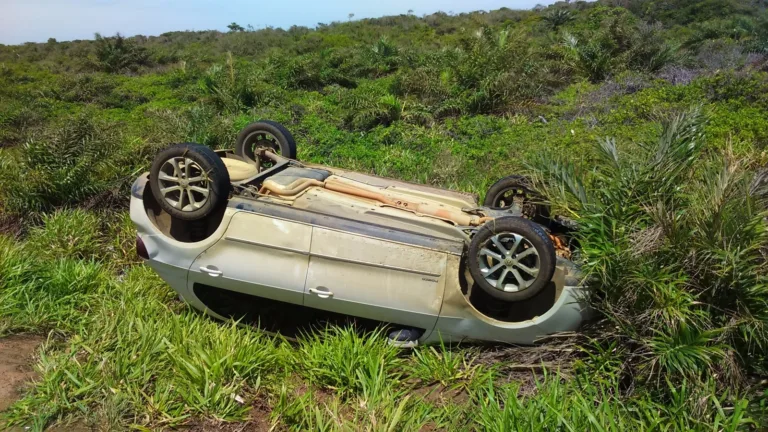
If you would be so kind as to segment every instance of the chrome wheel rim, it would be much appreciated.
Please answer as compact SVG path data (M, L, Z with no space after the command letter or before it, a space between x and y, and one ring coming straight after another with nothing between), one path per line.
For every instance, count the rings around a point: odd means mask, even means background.
M174 208L183 211L194 211L200 209L207 203L210 193L210 184L206 173L198 163L187 157L174 157L164 162L159 172L158 181L163 199Z
M480 249L477 258L480 270L486 282L497 289L504 292L514 292L521 291L529 287L537 277L540 269L540 262L539 255L532 243L521 235L514 233L499 233L489 238Z

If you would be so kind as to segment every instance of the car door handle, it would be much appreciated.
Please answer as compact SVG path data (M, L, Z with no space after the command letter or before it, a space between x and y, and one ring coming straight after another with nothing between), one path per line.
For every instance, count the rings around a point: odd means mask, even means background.
M223 274L223 272L214 267L200 267L200 270L205 273L213 277L217 277Z
M317 287L319 288L323 288L325 289L309 288L308 292L315 294L320 298L326 299L332 297L333 293L327 290L327 288L321 287Z

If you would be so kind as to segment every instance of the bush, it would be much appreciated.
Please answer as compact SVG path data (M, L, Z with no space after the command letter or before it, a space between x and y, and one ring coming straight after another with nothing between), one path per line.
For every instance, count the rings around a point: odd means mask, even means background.
M122 72L127 70L136 71L139 67L148 65L149 55L145 49L137 44L133 41L125 38L118 33L116 36L106 38L97 33L95 35L95 51L96 59L93 64L97 69L111 73L115 73Z
M117 152L116 133L111 128L91 119L86 113L72 118L31 138L17 151L0 153L0 191L3 211L20 215L29 216L61 206L79 204L118 185L121 171L132 167L114 167L109 158Z
M246 109L269 104L279 104L283 97L283 91L279 88L262 81L255 71L242 65L236 65L230 54L225 65L217 64L209 68L201 79L199 84L202 91L203 100L218 110L232 113L236 113Z
M452 68L452 74L459 93L457 97L470 113L494 113L518 111L546 92L549 77L546 70L542 70L536 62L536 55L534 50L526 39L506 30L495 32L489 28L482 28L476 35L462 39L462 50L458 52Z
M55 93L57 98L63 101L70 102L93 103L98 103L105 104L111 93L119 84L119 80L114 76L101 73L94 73L90 74L80 74L73 76L66 75L60 80L59 87Z
M158 152L164 148L170 143L187 142L195 142L216 148L231 147L235 141L238 130L232 117L218 113L207 105L197 105L181 110L149 110L146 115L152 120L146 131L148 143L143 159L149 161Z
M682 380L697 383L716 377L721 385L738 386L747 372L764 371L768 368L768 269L762 249L768 240L767 212L768 190L754 186L749 158L706 153L706 140L702 133L705 119L698 109L667 119L656 145L643 145L620 154L614 139L600 141L595 169L590 175L578 171L572 164L544 159L536 164L551 200L580 223L579 239L586 272L593 290L592 302L608 322L603 338L619 342L617 353L624 359L623 370L628 377L664 387L666 380L677 386Z
M283 88L311 90L318 90L329 85L335 84L345 87L353 87L357 84L352 78L344 75L341 70L334 66L331 62L334 58L320 54L307 54L295 57L273 56L267 60L268 81Z
M551 26L553 30L557 31L560 27L574 20L575 18L569 10L565 9L557 8L558 9L553 9L544 14L543 19L546 22Z

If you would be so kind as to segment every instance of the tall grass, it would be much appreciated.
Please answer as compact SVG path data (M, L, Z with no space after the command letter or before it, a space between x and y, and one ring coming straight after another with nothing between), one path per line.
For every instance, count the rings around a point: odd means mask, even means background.
M671 403L659 403L652 395L642 391L630 398L619 397L622 392L618 382L595 382L584 376L581 382L564 382L559 376L548 376L536 384L536 396L528 398L519 398L516 384L500 389L490 387L474 395L474 402L478 408L475 423L480 430L540 430L569 431L589 430L595 431L658 430L712 430L735 431L755 425L747 411L747 402L742 400L730 407L730 401L718 399L711 394L694 392L686 385L679 386L670 384L669 389L673 396ZM697 403L703 406L706 413L702 418L690 414L690 401L697 397Z
M333 327L322 333L316 333L302 339L296 354L300 372L310 383L320 387L332 389L343 395L352 394L362 395L365 399L379 395L381 387L398 381L400 374L398 370L402 363L398 359L398 349L388 344L379 330L361 337L353 328L339 328Z

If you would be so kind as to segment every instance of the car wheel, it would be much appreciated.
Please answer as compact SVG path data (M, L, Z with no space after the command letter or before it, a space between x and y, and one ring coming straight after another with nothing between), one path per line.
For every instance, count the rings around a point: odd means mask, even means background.
M551 280L555 270L556 259L554 246L547 233L541 226L520 217L501 217L490 221L481 226L470 242L467 265L476 285L496 299L511 302L525 300L541 292Z
M163 210L174 217L185 220L196 220L204 218L225 203L231 186L228 172L221 158L211 149L202 145L191 143L184 143L167 148L155 157L150 172L150 184L153 195Z
M514 206L518 207L524 216L530 219L538 217L548 218L550 214L549 207L542 203L543 199L540 194L536 193L532 188L531 182L527 177L516 175L512 175L501 179L494 183L488 190L485 196L484 202L484 206L504 210L510 209Z
M235 151L236 155L252 161L257 161L259 151L263 149L270 149L287 158L296 159L297 150L295 140L289 131L282 125L276 122L266 120L249 124L241 130L236 141Z

